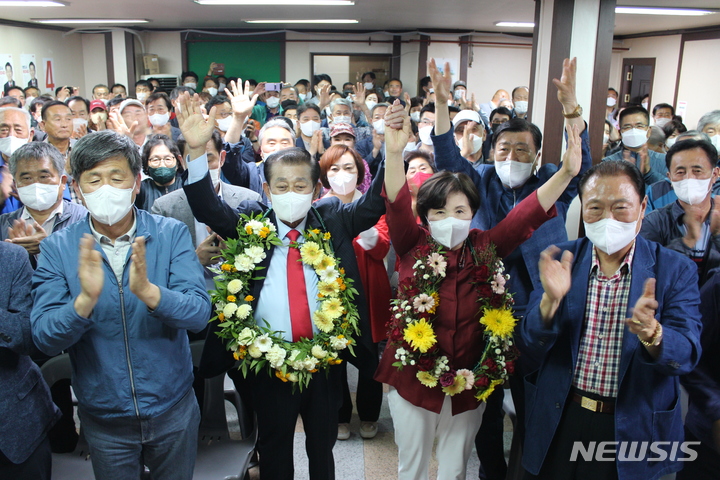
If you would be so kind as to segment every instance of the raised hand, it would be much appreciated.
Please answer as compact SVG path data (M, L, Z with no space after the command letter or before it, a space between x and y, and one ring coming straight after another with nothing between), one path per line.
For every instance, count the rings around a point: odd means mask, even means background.
M633 310L633 314L630 319L626 319L626 323L630 331L634 334L639 335L641 339L647 342L652 338L657 327L657 322L655 315L658 305L655 296L656 278L648 278L645 282L642 296L637 301Z
M330 102L330 91L331 85L327 85L321 87L318 97L318 101L319 101L318 105L321 110L325 108Z
M553 79L552 81L558 90L557 95L559 102L563 104L565 113L572 113L577 105L576 90L577 59L575 56L572 60L567 58L563 60L563 71L560 79Z
M572 252L568 251L563 252L561 259L557 260L556 258L560 251L558 247L552 245L541 253L539 263L539 269L541 282L544 290L543 298L540 305L541 313L544 321L549 324L554 316L561 301L566 296L570 289L572 281L572 266L573 256Z
M6 241L7 242L22 246L30 254L36 255L40 253L39 245L42 240L47 237L47 232L40 225L34 222L29 226L23 219L19 219L14 222L13 226L9 228Z
M411 98L408 92L404 92L404 96L405 108L404 106L405 111L409 114L411 106Z
M461 156L467 159L471 158L473 152L472 151L473 143L471 139L471 133L477 122L469 121L465 123L463 131L462 143Z
M683 208L685 212L682 219L683 223L686 228L686 233L682 239L685 244L688 248L695 248L696 245L701 236L703 223L706 215L703 209L700 205L695 205L683 204ZM713 210L717 210L714 207Z
M354 102L357 108L360 110L365 103L367 92L362 82L357 82L356 86L353 87L355 97L354 98Z
M323 133L321 129L317 129L313 134L311 138L310 147L309 153L314 156L316 154L320 155L324 154L325 150L323 139Z
M135 121L128 127L123 117L119 114L118 110L114 110L108 114L108 119L106 122L107 128L112 130L119 134L124 135L131 137L133 136L137 128L138 128L139 122Z
M160 299L160 292L158 287L150 282L148 278L146 260L145 237L139 235L132 244L132 253L130 259L129 290L151 309L155 309L159 303Z
M567 148L563 156L561 169L571 178L577 176L580 171L582 163L582 149L579 129L578 129L577 125L567 125L566 129L568 137Z
M452 78L449 63L446 62L443 73L437 67L435 59L433 57L428 63L428 71L432 81L436 97L436 104L441 103L446 104L450 94L452 82Z
M207 119L202 114L200 97L196 93L193 98L187 92L183 92L178 99L178 103L181 105L180 112L176 112L180 128L189 148L194 149L201 149L204 151L208 141L212 139L212 134L215 128L216 106L212 107Z
M393 104L386 110L385 117L385 130L384 137L386 148L386 153L400 154L401 155L408 142L408 139L412 133L410 125L410 118L398 99L396 99Z
M238 87L242 85L242 80L238 78L238 82L231 81L225 91L226 96L230 99L231 107L232 105L233 115L244 118L250 116L258 98L259 94L255 93L250 89L250 85L248 81L245 82L244 92Z
M96 242L94 238L91 234L84 234L79 247L78 276L81 287L81 292L76 299L74 303L75 310L81 317L88 318L97 302L102 291L104 283L105 275L103 267L103 262L101 253L94 248Z

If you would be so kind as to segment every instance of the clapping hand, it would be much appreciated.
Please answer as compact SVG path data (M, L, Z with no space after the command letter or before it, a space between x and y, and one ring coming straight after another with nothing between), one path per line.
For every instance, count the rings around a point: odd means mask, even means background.
M47 232L37 223L28 224L22 219L17 219L8 230L6 242L13 243L21 246L26 249L29 254L35 255L40 253L39 245L42 240L47 237Z
M98 300L103 288L105 276L103 269L103 262L101 253L94 248L96 244L95 238L90 234L84 234L79 247L78 274L81 288L81 292L75 300L74 305L77 314L85 318L89 318Z
M632 333L640 336L644 341L648 342L653 336L657 327L657 321L655 318L655 313L658 307L658 303L655 297L656 278L648 278L645 282L642 296L637 301L633 310L632 318L626 319L626 323L629 329Z
M543 297L540 307L543 319L548 327L560 303L569 291L572 281L572 262L574 257L571 251L567 251L563 252L561 260L555 259L561 250L557 247L553 245L543 251L540 256L539 265L540 278L544 291Z
M571 178L573 178L579 174L582 164L582 149L579 129L578 129L577 125L567 125L566 129L568 137L567 148L562 159L562 170Z
M158 287L150 282L148 278L146 260L145 237L139 235L132 244L132 253L130 259L129 288L131 292L135 295L153 311L158 306L160 299L160 292Z

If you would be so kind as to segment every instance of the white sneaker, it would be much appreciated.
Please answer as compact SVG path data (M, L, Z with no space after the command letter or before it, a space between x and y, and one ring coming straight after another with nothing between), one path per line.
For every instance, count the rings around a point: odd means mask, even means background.
M360 429L360 434L362 438L366 439L370 439L374 438L377 434L378 430L377 422L362 422Z
M337 439L340 440L348 440L350 437L349 424L347 423L341 423L339 424L338 425L338 430Z

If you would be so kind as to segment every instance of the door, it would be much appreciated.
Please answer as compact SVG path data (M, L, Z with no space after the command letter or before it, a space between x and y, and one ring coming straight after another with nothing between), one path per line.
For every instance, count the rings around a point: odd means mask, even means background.
M632 104L636 105L640 105L645 95L651 95L652 91L656 58L627 58L623 60L623 77L620 95L620 106L624 107ZM648 104L652 105L652 98L648 98Z

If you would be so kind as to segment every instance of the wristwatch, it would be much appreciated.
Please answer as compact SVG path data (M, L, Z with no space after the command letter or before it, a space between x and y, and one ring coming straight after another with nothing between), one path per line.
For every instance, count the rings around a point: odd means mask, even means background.
M569 113L565 113L563 110L563 115L566 119L570 119L579 117L582 115L583 111L582 107L578 104L573 112Z
M662 340L663 331L662 328L662 323L658 322L654 333L650 340L646 342L638 335L639 340L643 345L647 347L654 346L659 346Z

